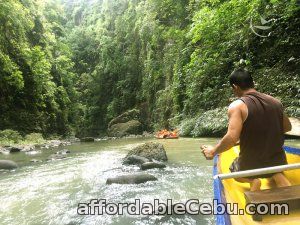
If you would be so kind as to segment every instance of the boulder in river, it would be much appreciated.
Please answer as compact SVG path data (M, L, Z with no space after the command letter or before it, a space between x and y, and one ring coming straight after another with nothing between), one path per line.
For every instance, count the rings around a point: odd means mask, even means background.
M8 160L0 160L0 169L6 169L8 170L17 168L18 166L14 161Z
M124 159L123 164L128 165L140 165L145 163L150 162L150 160L144 157L135 155L130 155Z
M156 168L164 168L167 166L163 163L159 162L146 162L142 164L141 163L141 168L142 170L146 170Z
M106 182L106 184L114 184L112 183L121 184L137 184L144 183L148 181L154 181L158 179L154 176L149 174L139 173L137 174L123 175L115 177L116 178L108 178Z
M168 159L163 145L159 143L153 142L149 142L137 146L129 151L126 157L127 158L132 155L135 155L144 157L150 160L150 161L154 159L154 160L163 161L167 161Z

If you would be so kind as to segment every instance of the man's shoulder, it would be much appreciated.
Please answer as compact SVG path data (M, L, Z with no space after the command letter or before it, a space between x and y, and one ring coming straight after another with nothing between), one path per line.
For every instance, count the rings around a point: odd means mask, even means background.
M262 93L258 92L262 95L265 96L265 99L269 99L269 100L274 102L280 105L282 105L281 101L278 99L270 95L265 93Z
M240 99L238 99L234 101L229 105L228 110L231 109L239 108L245 106L245 103Z
M246 119L248 115L248 109L246 104L240 99L238 99L234 101L229 105L228 110L228 115L230 116L234 114L236 115L240 115L243 121L243 123Z

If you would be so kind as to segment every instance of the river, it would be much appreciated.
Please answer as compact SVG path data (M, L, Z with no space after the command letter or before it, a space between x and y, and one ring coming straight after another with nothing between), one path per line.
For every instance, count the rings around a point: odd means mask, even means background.
M0 155L0 159L9 159L15 161L21 166L14 171L0 171L0 224L11 225L42 225L46 224L61 225L85 224L89 225L116 224L125 225L134 224L138 225L155 224L214 224L214 218L210 215L202 215L166 216L162 217L154 216L137 216L121 215L117 216L101 215L82 216L77 214L77 207L79 203L86 203L93 199L104 199L108 202L117 203L133 203L136 198L143 202L152 203L156 198L165 203L169 198L174 202L185 202L189 199L197 199L201 202L211 203L213 198L212 177L212 171L213 165L212 161L206 161L199 149L200 144L213 144L218 140L213 138L180 138L176 140L159 140L164 145L169 159L165 169L153 169L146 172L157 177L157 181L136 185L105 185L106 179L118 175L138 172L139 168L135 166L122 166L122 159L131 148L141 143L157 140L146 138L109 140L90 143L78 143L59 148L43 150L34 154L16 153L8 155ZM30 163L30 159L44 159L61 149L69 149L71 152L66 159L39 163ZM300 141L288 140L286 145L300 148Z

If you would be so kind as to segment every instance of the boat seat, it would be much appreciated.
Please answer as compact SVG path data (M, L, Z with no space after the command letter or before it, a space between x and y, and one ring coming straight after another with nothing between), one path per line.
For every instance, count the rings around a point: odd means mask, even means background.
M268 189L264 190L256 191L248 191L244 192L245 197L246 201L246 204L252 203L256 205L259 204L266 204L269 206L274 203L284 203L288 204L288 207L289 211L296 209L300 209L300 185L296 185L294 186L284 187ZM264 215L260 215L256 213L256 214L252 215L252 219L255 221L262 221L262 216Z

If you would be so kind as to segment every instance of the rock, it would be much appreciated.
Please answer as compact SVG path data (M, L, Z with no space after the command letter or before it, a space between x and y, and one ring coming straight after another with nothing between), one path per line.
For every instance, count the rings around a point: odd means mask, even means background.
M51 140L47 142L50 147L59 147L61 145L61 141L59 140Z
M141 169L144 170L156 168L165 168L166 166L166 165L160 162L145 162L147 163L143 163L141 166Z
M46 145L44 144L36 144L32 147L37 148L42 148Z
M114 184L112 183L121 184L137 184L144 183L148 181L154 181L158 179L152 175L148 174L140 173L138 174L128 175L124 175L113 178L108 178L106 182L106 184Z
M92 137L84 137L79 140L82 142L93 142L96 140Z
M127 158L132 155L135 155L144 157L149 159L150 160L154 159L160 161L166 161L168 160L165 149L164 148L162 144L153 142L147 142L149 143L145 143L138 146L129 151L129 152L125 158Z
M135 120L130 120L130 121L122 123L118 123L111 126L108 130L108 135L110 136L121 137L132 134L142 134L142 125L139 121Z
M45 144L44 144L39 147L42 149L49 149L51 147L49 145Z
M66 156L61 154L54 154L50 155L46 160L49 161L56 160L60 160L66 158Z
M28 146L24 146L22 150L24 152L28 152L35 151L35 146L31 145L26 145Z
M70 137L66 139L68 140L67 141L71 143L80 142L80 139L75 137Z
M18 147L12 146L7 146L4 148L4 152L5 151L9 153L14 153L19 152L23 149Z
M127 157L126 157L123 162L123 164L130 165L140 165L145 163L150 162L150 160L144 157L135 155L131 155Z
M146 131L145 130L142 134L142 137L152 137L155 135L152 133L150 133Z
M14 161L8 160L0 160L0 169L6 169L8 170L17 168L18 166Z
M43 161L41 160L35 159L31 159L30 162L34 163L38 163Z
M47 146L46 145L49 147L56 147L69 145L72 143L68 141L55 140L51 140L47 142L48 143L43 146Z
M286 135L286 136L294 138L300 138L300 119L294 117L290 117L289 119L292 125L292 130L284 134Z
M57 152L56 153L56 154L61 155L69 154L70 152L70 150L66 149L62 149L64 150L61 150Z
M95 142L104 141L110 140L110 138L108 137L103 137L101 138L95 138L94 142L95 140Z
M108 131L107 129L108 136L115 137L121 137L129 135L135 135L142 134L143 126L141 122L140 121L140 111L137 109L133 109L125 112L110 121L108 125Z
M228 121L227 113L228 107L223 107L225 108L217 108L210 110L206 111L199 116L195 121L194 126L193 125L188 123L187 125L190 127L192 126L193 128L188 135L186 132L186 135L196 137L221 137L226 133L227 129ZM181 127L180 130L185 129L187 129ZM180 132L181 135L184 132Z
M109 122L108 127L109 128L115 124L124 123L129 122L127 121L135 120L139 121L140 119L140 111L136 109L131 109L133 110L129 110L123 113L117 117L113 119Z
M61 144L59 145L64 146L70 145L73 144L69 141L61 141Z
M6 152L5 148L4 148L0 146L0 154L8 154L10 153Z

